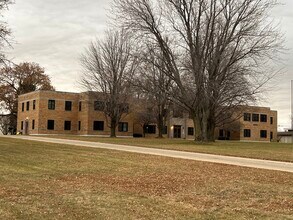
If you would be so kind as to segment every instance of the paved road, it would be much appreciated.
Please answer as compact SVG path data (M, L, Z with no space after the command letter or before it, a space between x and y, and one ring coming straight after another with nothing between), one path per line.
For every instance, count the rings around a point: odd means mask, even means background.
M101 148L106 149L123 151L137 153L155 155L176 158L201 161L216 163L233 165L247 167L264 169L282 171L289 172L293 173L293 163L254 159L236 157L215 155L207 154L186 152L180 151L169 150L150 148L130 146L92 142L73 140L62 139L41 137L33 136L6 136L4 137L44 142L51 143L72 145L79 146L95 148Z

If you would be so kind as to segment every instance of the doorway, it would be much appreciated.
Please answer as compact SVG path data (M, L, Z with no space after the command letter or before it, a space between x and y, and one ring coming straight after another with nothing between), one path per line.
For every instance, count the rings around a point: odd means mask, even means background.
M174 125L174 136L172 137L177 138L181 138L181 126L179 125Z

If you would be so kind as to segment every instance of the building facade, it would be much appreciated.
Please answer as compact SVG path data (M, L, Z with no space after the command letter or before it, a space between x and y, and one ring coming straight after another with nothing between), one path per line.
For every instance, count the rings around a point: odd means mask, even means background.
M110 130L108 123L109 121L99 107L99 98L90 92L80 93L71 93L51 91L37 91L19 96L18 105L18 131L24 134L60 134L83 135L110 135ZM215 133L216 139L223 140L254 141L277 141L277 112L263 107L244 107L234 114L232 122L224 124L216 128ZM187 113L176 114L171 111L169 115L165 120L163 136L169 138L194 139L195 128L192 120ZM137 136L156 137L158 133L158 127L154 124L150 124L143 126L136 121L135 113L135 109L128 114L124 113L117 129L117 136L129 136L127 137Z
M79 93L73 93L50 91L37 91L19 96L18 101L18 117L17 130L23 134L49 134L60 134L83 135L109 135L110 131L108 124L109 120L105 117L104 113L97 108L97 99L91 92ZM120 123L117 129L117 136L133 136L133 120L131 114L124 114Z

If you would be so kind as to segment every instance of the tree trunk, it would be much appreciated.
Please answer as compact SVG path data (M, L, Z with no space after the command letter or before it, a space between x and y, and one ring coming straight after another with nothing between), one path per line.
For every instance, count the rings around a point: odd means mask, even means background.
M111 132L110 137L115 138L116 136L116 124L117 126L116 120L112 119L111 120L111 128L110 126Z
M162 114L159 114L157 119L158 129L159 135L158 133L158 138L163 138L163 126L164 126Z

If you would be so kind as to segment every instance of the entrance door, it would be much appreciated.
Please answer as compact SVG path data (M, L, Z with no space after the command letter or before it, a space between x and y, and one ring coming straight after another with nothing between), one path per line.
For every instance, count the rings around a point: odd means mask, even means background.
M174 128L174 138L181 138L181 126L179 125L175 125Z
M29 127L29 122L27 121L25 121L24 130L24 135L28 135Z

